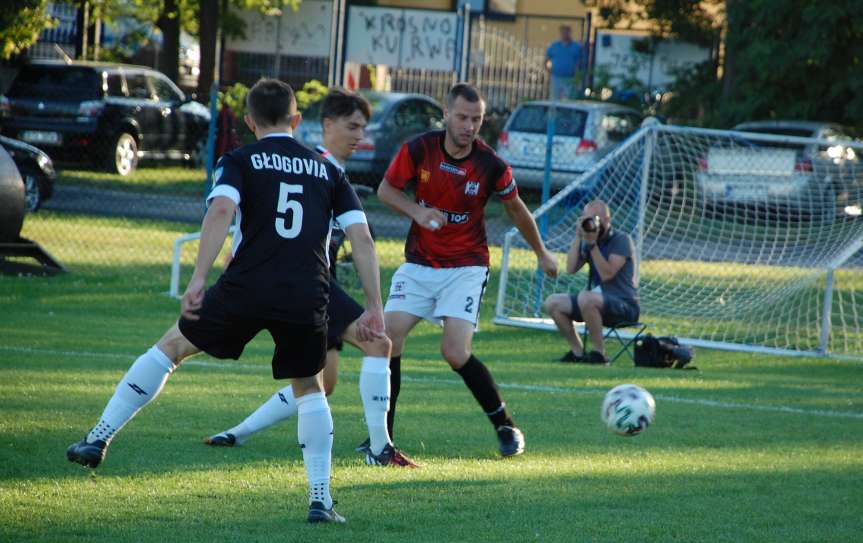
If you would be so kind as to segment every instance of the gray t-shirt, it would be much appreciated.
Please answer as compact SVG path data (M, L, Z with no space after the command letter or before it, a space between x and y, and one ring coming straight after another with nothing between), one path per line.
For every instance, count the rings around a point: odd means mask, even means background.
M601 285L602 293L618 297L626 301L639 302L638 287L638 278L636 273L635 250L632 238L626 233L613 230L609 237L597 243L600 251L607 260L612 253L626 258L626 262L614 277L607 281L601 281L595 268L591 263L591 286ZM590 264L591 260L586 244L582 243L582 257Z

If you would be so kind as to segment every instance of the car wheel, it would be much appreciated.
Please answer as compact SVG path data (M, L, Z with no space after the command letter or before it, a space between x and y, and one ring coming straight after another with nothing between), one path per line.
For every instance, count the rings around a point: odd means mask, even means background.
M35 212L40 208L42 201L40 186L38 179L33 173L24 173L23 178L25 189L25 205L28 212Z
M138 151L137 142L134 136L125 132L121 132L116 138L113 145L109 149L107 159L107 170L125 177L134 171L138 163Z

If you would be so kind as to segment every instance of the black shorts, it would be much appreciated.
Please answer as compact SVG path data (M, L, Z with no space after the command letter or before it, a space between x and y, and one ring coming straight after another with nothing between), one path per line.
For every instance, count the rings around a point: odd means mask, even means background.
M329 303L327 310L328 319L327 350L334 349L341 351L343 347L343 342L341 337L350 324L359 318L364 311L364 308L344 291L335 281L331 281Z
M299 324L258 317L254 315L235 311L227 304L217 284L206 291L202 306L198 313L199 320L189 320L181 317L178 324L180 331L194 346L216 358L227 358L238 359L246 345L262 330L266 329L273 339L275 346L272 362L273 378L280 379L310 377L321 371L325 365L327 324L313 325Z
M640 314L640 308L637 302L625 300L616 296L602 293L603 301L603 309L601 313L603 324L605 326L614 326L623 323L632 323L637 322ZM572 307L571 318L577 322L585 322L577 302L578 294L570 295Z

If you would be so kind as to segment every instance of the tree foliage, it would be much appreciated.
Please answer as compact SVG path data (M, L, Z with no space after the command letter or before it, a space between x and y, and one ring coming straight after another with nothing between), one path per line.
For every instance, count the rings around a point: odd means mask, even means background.
M676 38L712 47L716 54L713 60L682 73L672 89L674 95L665 113L678 118L713 126L727 127L743 121L761 119L794 119L839 122L863 130L863 52L863 16L859 0L702 0L588 0L614 28L630 28L644 22L651 23L655 36Z
M41 31L51 26L52 22L46 11L47 0L3 0L3 7L0 11L0 58L7 59L22 52L36 42Z

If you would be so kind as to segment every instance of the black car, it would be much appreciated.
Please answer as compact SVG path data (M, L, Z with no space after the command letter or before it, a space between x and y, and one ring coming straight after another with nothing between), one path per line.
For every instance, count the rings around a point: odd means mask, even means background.
M49 61L39 61L22 66L6 94L0 98L0 122L3 134L38 146L45 150L56 160L87 161L110 172L127 175L135 169L140 159L175 159L202 164L210 115L207 108L189 98L163 74L149 68L129 65L85 62L68 63Z
M44 152L29 144L0 135L0 145L7 151L14 161L19 171L25 186L25 203L28 211L32 212L37 211L42 204L53 195L55 172L51 158Z

